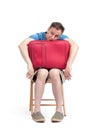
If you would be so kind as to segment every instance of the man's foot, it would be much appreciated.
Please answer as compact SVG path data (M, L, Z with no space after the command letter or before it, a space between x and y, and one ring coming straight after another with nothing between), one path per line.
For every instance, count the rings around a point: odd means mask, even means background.
M64 117L63 113L56 111L54 115L52 116L51 121L54 122L58 122L62 121Z
M40 113L42 112L37 112L32 114L32 118L34 121L43 123L45 120L44 116Z

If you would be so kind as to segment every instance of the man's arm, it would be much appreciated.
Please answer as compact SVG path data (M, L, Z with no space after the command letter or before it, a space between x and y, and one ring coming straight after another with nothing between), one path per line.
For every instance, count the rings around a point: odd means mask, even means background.
M26 75L29 79L33 77L34 71L31 60L30 59L28 52L28 43L32 40L34 39L26 38L28 39L26 39L19 44L19 46L18 46L20 51L23 58L27 64L28 71Z
M69 79L67 80L71 79L71 70L73 62L77 54L79 48L77 44L71 39L67 38L69 39L64 39L68 41L69 41L70 45L70 50L69 57L67 63L67 65L64 72L66 79Z

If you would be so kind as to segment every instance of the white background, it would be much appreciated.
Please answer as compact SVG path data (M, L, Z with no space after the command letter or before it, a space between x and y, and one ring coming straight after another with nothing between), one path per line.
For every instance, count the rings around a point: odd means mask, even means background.
M99 88L98 90L99 84L99 64L98 60L99 52L98 46L99 42L99 7L98 0L34 0L1 0L0 3L0 129L11 129L9 130L27 129L31 130L36 129L56 129L77 130L92 129L99 130ZM79 49L78 54L74 62L72 69L72 80L68 81L64 84L65 88L65 95L67 115L61 123L56 123L54 124L50 122L50 118L54 113L55 108L51 107L46 107L42 108L42 112L46 118L46 122L43 124L35 123L31 118L30 113L28 109L29 105L29 80L25 76L27 69L26 63L25 63L20 54L18 47L21 41L28 37L30 35L37 32L46 31L49 26L53 21L58 21L62 23L65 27L65 31L64 33L74 40L79 45ZM51 92L51 89L46 87L45 91Z

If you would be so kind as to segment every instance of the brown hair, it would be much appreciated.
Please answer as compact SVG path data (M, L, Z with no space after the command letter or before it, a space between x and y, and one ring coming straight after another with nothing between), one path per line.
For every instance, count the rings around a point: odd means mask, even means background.
M62 32L63 33L65 29L63 25L59 22L53 22L52 24L51 22L50 28L53 27L54 27L58 30L61 30Z

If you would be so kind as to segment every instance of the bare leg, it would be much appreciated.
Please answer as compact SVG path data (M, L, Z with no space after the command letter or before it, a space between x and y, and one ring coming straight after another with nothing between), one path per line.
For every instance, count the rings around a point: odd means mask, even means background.
M60 70L58 69L51 69L49 73L52 83L52 88L53 92L56 102L56 111L61 112L62 112L62 102L63 104L62 95L62 87L61 89L62 86L59 73Z
M38 70L38 74L35 84L35 98L34 96L35 100L35 104L34 113L38 112L39 110L40 112L40 105L42 97L44 90L45 82L48 75L48 70L44 69L40 69Z

